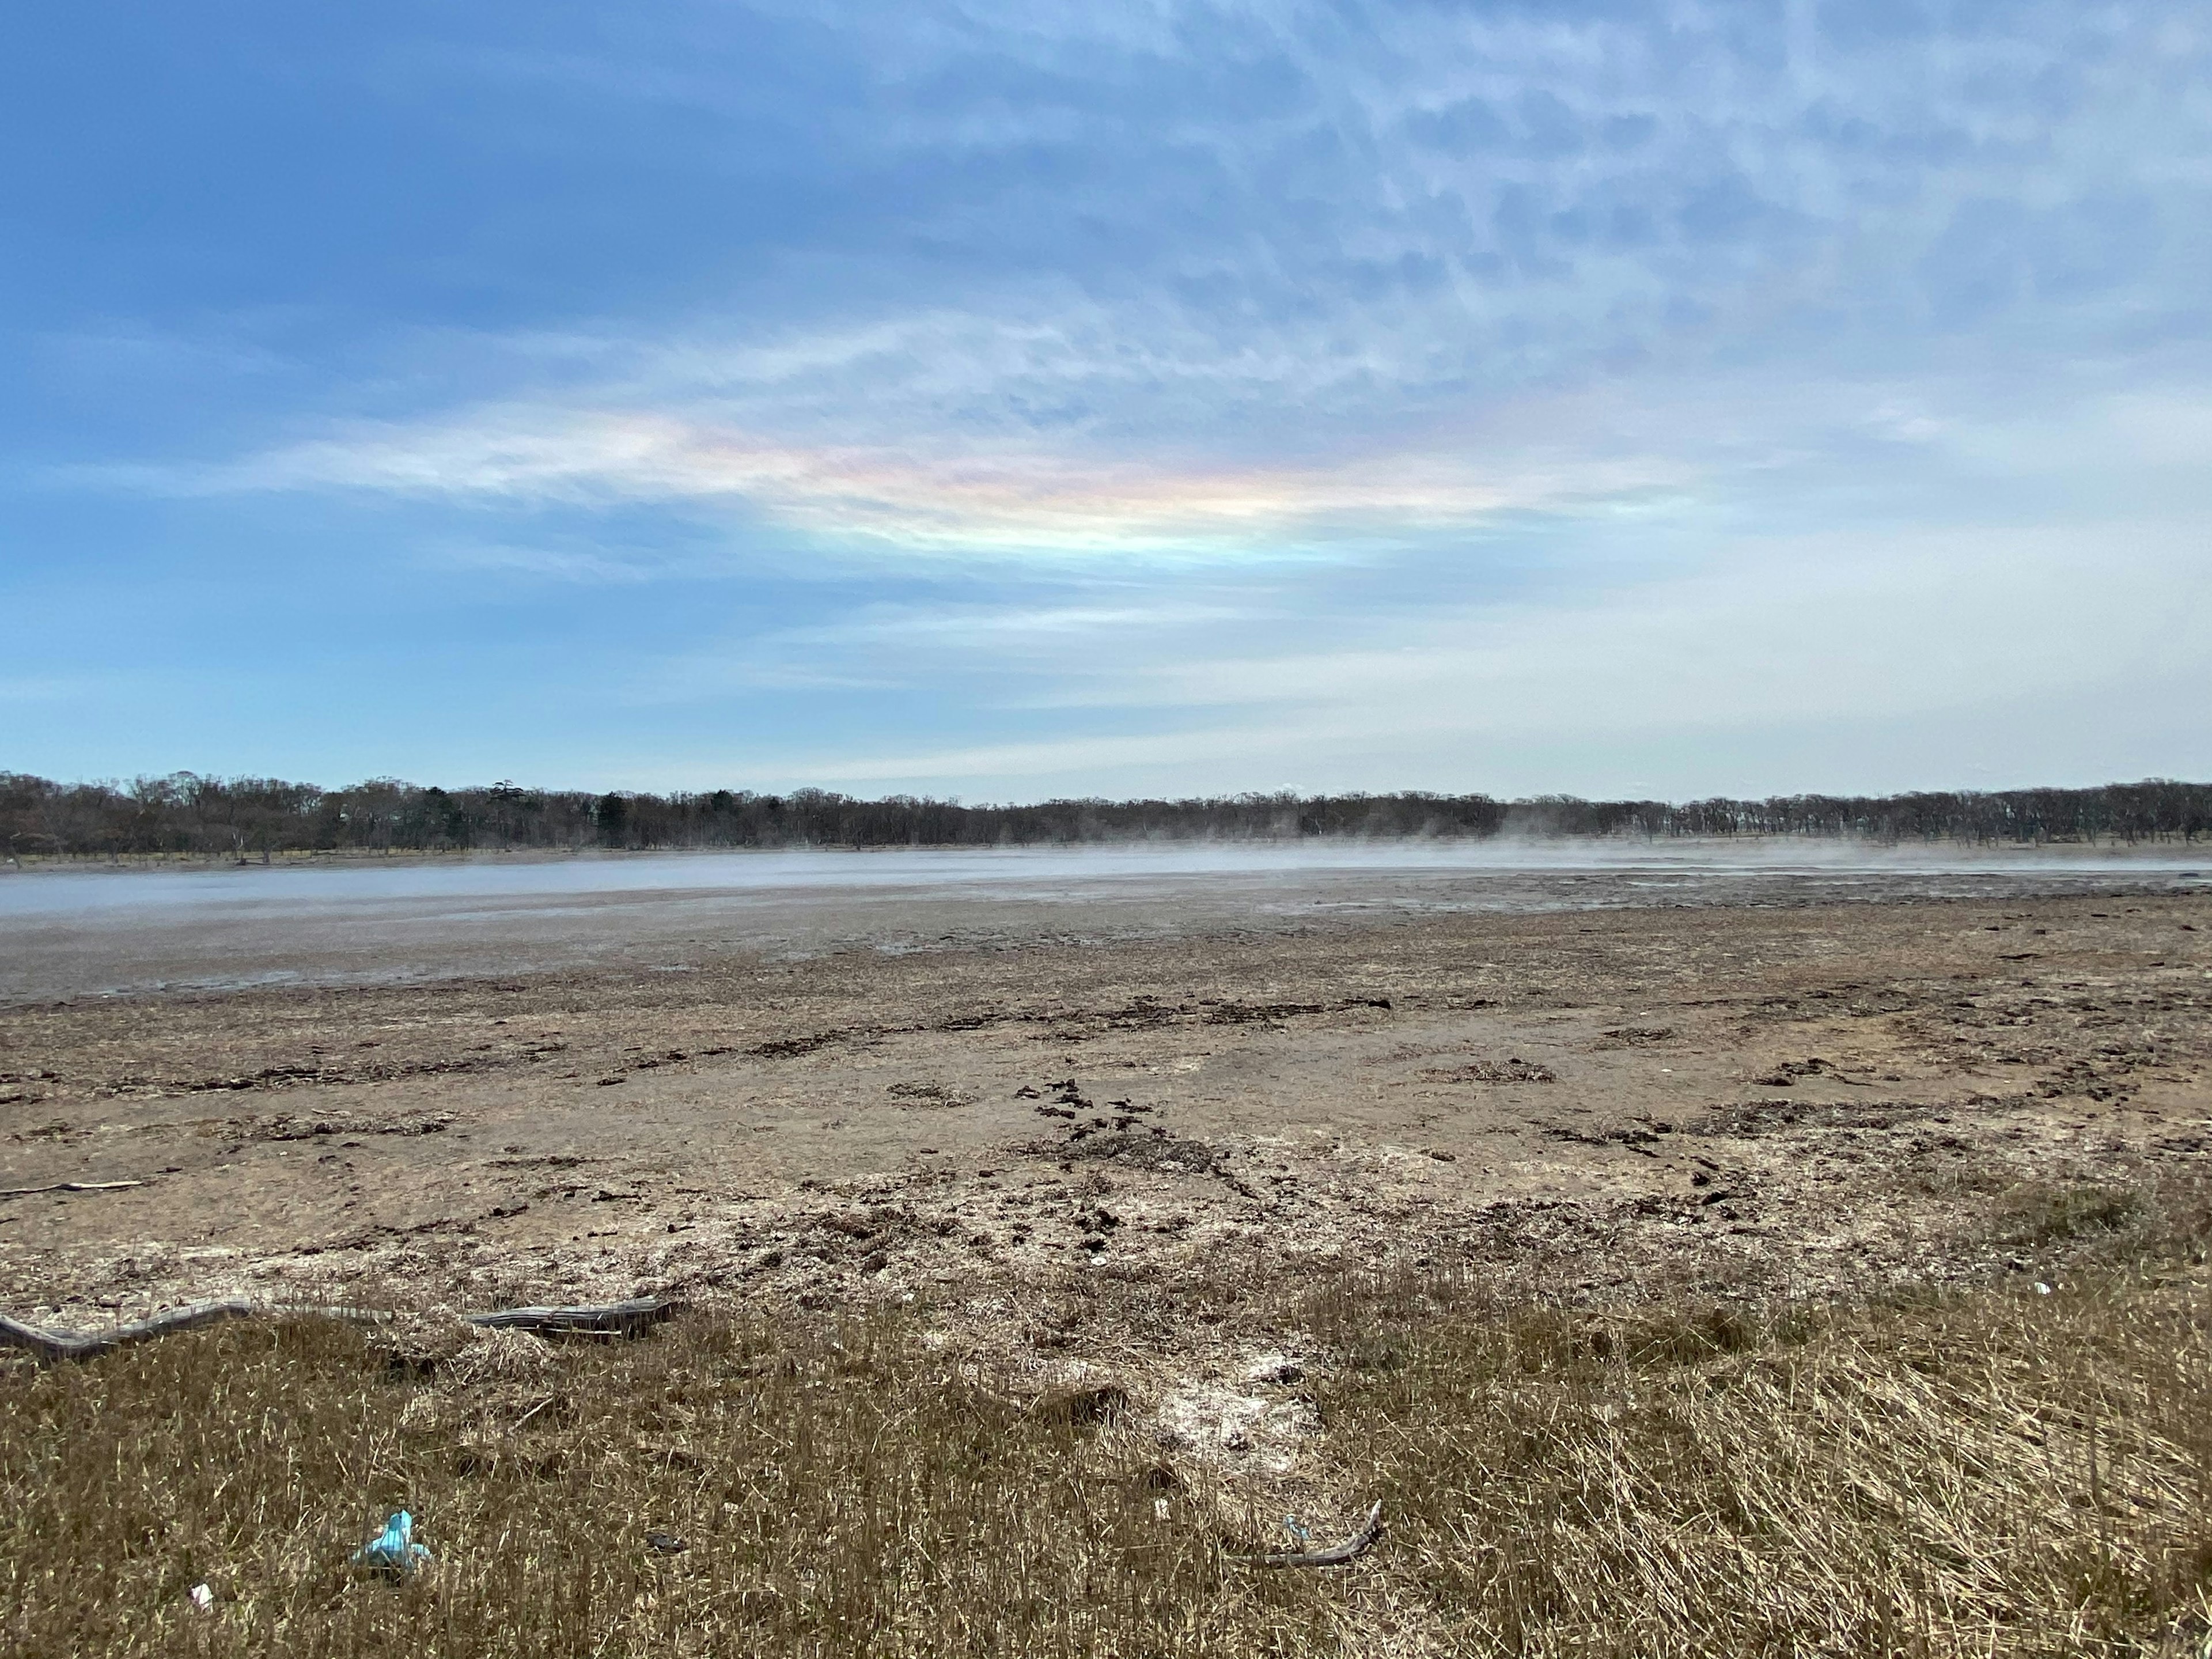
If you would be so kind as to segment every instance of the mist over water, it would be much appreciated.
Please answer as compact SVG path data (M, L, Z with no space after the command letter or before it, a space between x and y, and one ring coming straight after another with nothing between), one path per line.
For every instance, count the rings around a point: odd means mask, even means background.
M1765 904L2192 886L2207 882L2212 853L2192 861L2186 848L1887 848L1838 841L1500 840L1183 842L1029 848L480 856L184 870L32 869L0 873L0 1000L220 989L252 984L377 982L609 966L677 972L729 952L774 957L860 949L1000 948L1050 939L1167 936L1222 927L1295 927L1449 911L1522 912L1649 905Z
M1387 842L1206 842L1026 848L834 850L592 854L550 858L503 854L175 870L37 868L0 876L0 919L106 911L270 906L305 910L359 901L578 898L669 893L770 893L836 888L958 890L974 897L1043 896L1059 888L1097 883L1350 872L1636 871L1721 878L1749 872L2120 874L2179 872L2212 864L2212 848L2193 860L2185 851L1875 846L1844 841L1669 842L1499 838Z

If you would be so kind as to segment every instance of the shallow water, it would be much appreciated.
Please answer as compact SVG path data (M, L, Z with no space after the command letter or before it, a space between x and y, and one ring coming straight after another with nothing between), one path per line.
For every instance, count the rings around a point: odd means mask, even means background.
M854 948L893 951L1255 927L1307 927L1369 915L1589 908L1651 904L1764 904L2193 885L2212 869L2171 852L1865 848L1839 842L1410 842L1186 843L1137 847L477 857L176 871L37 870L0 873L0 1000L16 1002L82 995L222 989L251 984L414 980L605 964L673 971L731 951L783 957Z

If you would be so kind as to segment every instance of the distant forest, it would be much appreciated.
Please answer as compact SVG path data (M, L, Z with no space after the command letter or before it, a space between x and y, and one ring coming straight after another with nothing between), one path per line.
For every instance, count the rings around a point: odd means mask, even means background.
M324 851L366 853L516 849L1021 846L1152 840L1538 836L1823 836L1890 842L2188 842L2212 835L2212 785L2155 780L2088 788L1923 793L1872 798L1801 795L1761 800L1589 801L1560 795L1513 800L1420 793L1304 797L1285 793L1170 800L1061 799L1026 805L973 805L906 795L866 800L811 788L780 794L728 790L665 794L537 790L507 782L453 790L379 779L335 790L270 779L203 777L189 773L116 783L62 784L27 775L0 772L0 845L9 856L257 855Z

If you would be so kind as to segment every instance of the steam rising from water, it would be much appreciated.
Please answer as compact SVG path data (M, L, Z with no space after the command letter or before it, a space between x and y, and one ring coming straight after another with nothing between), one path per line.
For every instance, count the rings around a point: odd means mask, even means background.
M305 866L170 871L29 870L0 878L0 920L112 910L249 906L305 911L362 900L544 899L687 893L773 894L826 889L917 889L981 897L1042 898L1092 884L1354 872L1638 872L1717 877L1751 872L2173 874L2212 864L2212 848L2192 858L2183 849L1971 848L1949 845L1887 847L1838 840L1644 841L1498 838L1393 842L1202 842L1035 848L836 850L599 854L558 858L488 855Z
M886 951L1139 935L1167 939L1214 927L1300 927L1344 913L1503 912L1942 896L2000 897L2112 885L2191 886L2203 879L2186 849L1881 848L1838 841L1668 842L1500 839L1402 842L1191 842L1018 849L829 851L468 858L183 871L18 871L0 874L0 1000L293 983L409 981L588 966L675 969L732 952L774 957L859 948Z

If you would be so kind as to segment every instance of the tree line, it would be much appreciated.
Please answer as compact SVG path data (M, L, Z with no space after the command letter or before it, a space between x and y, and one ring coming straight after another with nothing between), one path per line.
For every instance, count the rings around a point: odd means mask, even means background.
M1591 801L1559 794L1501 802L1486 795L1422 793L1303 796L1290 793L1178 799L1054 799L1030 805L974 805L902 794L869 800L812 788L778 794L744 790L667 793L537 790L507 781L453 790L379 778L335 790L274 779L204 777L189 772L129 782L60 783L25 774L0 773L0 845L9 856L255 855L321 851L371 853L514 849L1022 846L1150 840L1540 836L1820 836L1887 842L2189 842L2212 834L2212 785L2155 780L2086 788L1917 793L1878 797L1797 795L1759 800Z

